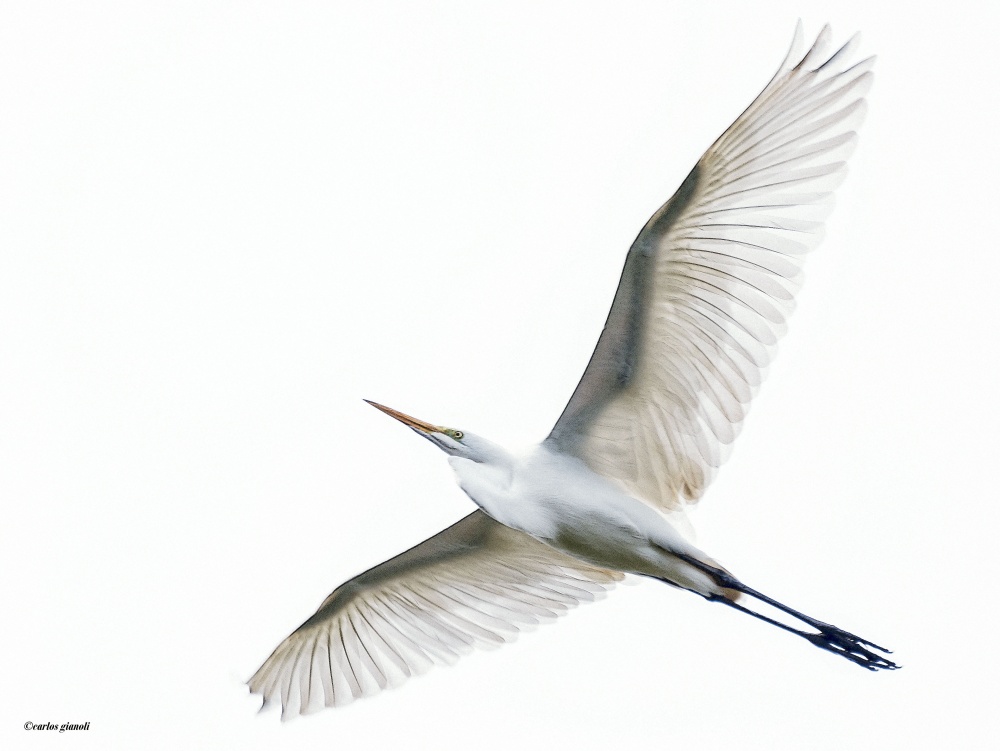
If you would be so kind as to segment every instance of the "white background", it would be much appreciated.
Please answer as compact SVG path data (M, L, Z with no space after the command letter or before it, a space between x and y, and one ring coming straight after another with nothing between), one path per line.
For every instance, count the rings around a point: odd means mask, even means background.
M975 3L771 2L272 3L196 2L5 3L0 11L0 456L3 679L0 683L0 743L4 748L479 749L509 748L888 749L993 747L997 667L996 325L997 23ZM702 545L753 587L894 649L903 671L873 675L754 620L652 582L626 588L498 651L473 655L374 699L285 724L257 708L242 682L341 580L418 542L471 510L439 451L361 402L367 398L513 445L542 439L567 400L598 337L630 240L707 147L770 79L801 15L811 36L829 19L839 40L862 29L864 53L880 54L863 135L777 362L730 460L694 517ZM71 737L22 730L24 722L91 722Z

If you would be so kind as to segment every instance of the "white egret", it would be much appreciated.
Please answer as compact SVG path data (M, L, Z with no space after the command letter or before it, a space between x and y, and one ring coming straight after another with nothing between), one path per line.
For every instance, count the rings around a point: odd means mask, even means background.
M523 626L549 619L604 592L629 573L652 577L755 616L870 670L897 668L874 643L798 612L746 586L678 532L674 522L701 497L736 436L780 336L800 283L803 254L818 242L832 189L841 181L871 80L873 57L853 63L854 39L832 53L828 26L804 52L800 25L786 59L762 93L705 153L671 199L646 223L629 251L609 316L585 373L550 435L526 455L516 455L473 433L433 425L370 402L444 450L463 490L480 509L432 538L339 586L310 618L282 642L247 683L266 703L280 697L283 718L369 696L435 663L450 662L473 646L506 642ZM748 608L753 599L768 604L805 625L797 627Z

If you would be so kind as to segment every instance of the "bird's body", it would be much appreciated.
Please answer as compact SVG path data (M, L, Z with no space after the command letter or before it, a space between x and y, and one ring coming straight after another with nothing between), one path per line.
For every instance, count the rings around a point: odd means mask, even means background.
M462 489L488 515L505 526L518 530L573 557L601 568L657 578L705 596L727 592L703 572L678 557L677 552L717 566L713 560L688 542L666 517L646 503L631 496L616 483L594 472L581 459L558 452L543 443L520 455L510 454L491 444L496 456L506 455L501 463L478 462L458 456L449 459ZM484 439L466 434L465 439L486 443Z
M549 436L527 453L515 454L477 435L424 422L371 402L447 453L460 485L479 509L439 534L338 587L308 620L280 644L249 681L251 691L281 701L284 717L345 703L392 685L434 663L449 662L474 646L507 642L524 626L550 619L610 589L628 573L651 577L744 612L870 670L897 668L875 644L788 607L748 587L687 540L673 520L683 521L686 507L699 500L728 453L771 360L800 284L804 254L818 243L833 190L841 180L863 111L873 59L852 62L853 40L833 51L828 27L804 53L799 28L789 54L768 86L709 148L672 197L644 226L630 248L608 319L585 373ZM752 600L784 612L781 621L754 610Z

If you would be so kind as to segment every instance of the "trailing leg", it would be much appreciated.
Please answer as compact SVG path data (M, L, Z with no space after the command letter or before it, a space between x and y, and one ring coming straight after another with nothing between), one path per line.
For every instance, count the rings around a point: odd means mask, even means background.
M805 639L815 646L846 658L859 665L873 671L881 669L894 670L900 667L886 658L864 647L873 644L827 624L816 633L800 630L764 615L720 595L713 595L706 599L719 602ZM873 647L884 652L888 651L877 647Z
M890 654L889 650L837 627L810 617L748 587L724 570L709 565L691 556L674 553L678 557L709 575L723 588L734 590L765 603L805 623L817 631L813 632L800 630L755 611L723 595L711 595L707 599L721 603L804 638L815 646L846 658L859 665L873 671L881 669L893 670L900 666L867 648Z

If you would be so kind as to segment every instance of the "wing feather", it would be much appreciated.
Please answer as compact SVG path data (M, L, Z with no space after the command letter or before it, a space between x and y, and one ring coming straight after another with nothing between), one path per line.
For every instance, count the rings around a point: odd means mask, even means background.
M251 692L262 696L265 704L280 700L283 719L328 706L339 706L394 686L436 664L449 664L475 647L497 646L515 639L521 629L553 620L578 604L596 599L623 578L622 574L589 566L557 551L476 511L456 524L410 550L358 576L336 589L307 621L281 643L248 682Z
M802 280L803 256L819 242L833 191L842 180L857 139L854 129L863 117L874 57L852 64L857 37L832 52L832 34L827 26L803 54L801 25L786 58L766 88L706 152L672 198L652 216L631 247L607 323L581 381L547 440L552 448L581 457L592 469L621 482L630 492L669 512L698 500L728 454L784 331Z

